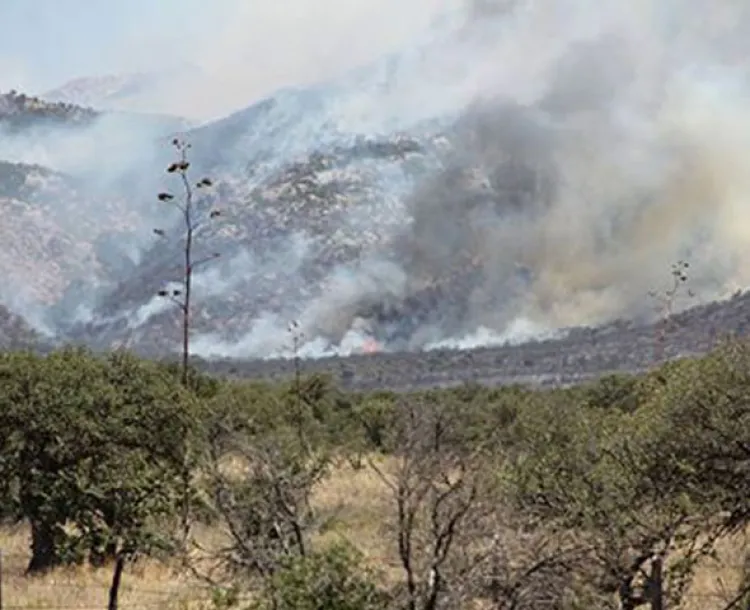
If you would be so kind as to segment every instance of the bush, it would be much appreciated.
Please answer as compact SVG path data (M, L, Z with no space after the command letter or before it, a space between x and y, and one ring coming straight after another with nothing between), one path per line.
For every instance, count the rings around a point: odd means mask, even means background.
M388 597L375 583L374 573L362 566L362 556L348 545L336 545L324 551L312 553L306 556L290 559L268 580L261 599L252 606L252 610L356 610L386 610L389 605Z

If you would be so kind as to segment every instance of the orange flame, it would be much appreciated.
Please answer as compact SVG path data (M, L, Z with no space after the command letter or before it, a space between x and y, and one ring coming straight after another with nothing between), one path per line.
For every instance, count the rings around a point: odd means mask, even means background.
M367 354L371 354L379 352L381 348L379 343L375 340L370 338L365 340L362 347L363 352Z

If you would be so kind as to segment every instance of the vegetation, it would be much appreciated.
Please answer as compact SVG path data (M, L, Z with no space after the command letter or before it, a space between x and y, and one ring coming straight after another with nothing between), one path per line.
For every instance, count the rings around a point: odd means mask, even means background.
M180 366L146 362L121 351L102 357L81 349L65 349L43 356L20 352L0 355L0 511L6 527L25 522L30 531L27 577L85 563L110 570L115 594L128 564L155 560L186 571L213 591L211 607L436 610L443 608L689 608L695 575L731 537L746 529L750 515L750 347L734 342L701 359L673 362L643 377L609 377L588 386L547 391L511 387L491 389L473 385L408 394L342 392L323 376L307 376L277 385L212 379L192 371L186 388ZM380 491L362 500L366 516L347 515L346 502L322 503L319 495L346 470L354 478L367 475ZM737 580L721 599L692 608L745 608L750 582ZM366 519L381 551L375 552L359 520ZM354 497L359 491L351 479L343 493Z
M0 94L0 122L6 129L17 130L40 124L73 125L88 124L98 117L99 113L91 109L61 102L48 102L37 97L31 96L13 90Z

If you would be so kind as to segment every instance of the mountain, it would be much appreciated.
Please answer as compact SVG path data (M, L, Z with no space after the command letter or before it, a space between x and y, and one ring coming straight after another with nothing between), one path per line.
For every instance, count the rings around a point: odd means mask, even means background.
M307 90L286 90L247 109L187 133L195 149L195 172L208 172L219 186L208 203L222 207L221 221L203 232L199 245L222 253L222 260L197 278L196 327L207 352L277 352L285 348L286 335L278 331L293 318L302 318L312 342L324 349L349 341L362 342L364 335L346 338L357 319L369 322L368 334L389 345L416 348L428 341L414 330L438 321L424 318L427 306L446 290L445 308L433 311L450 332L464 329L467 290L475 288L481 265L481 253L472 251L468 232L448 248L456 258L414 247L413 240L430 240L430 233L441 230L418 202L404 199L413 185L442 169L437 182L429 188L456 199L445 198L441 221L460 223L461 206L474 214L511 211L536 189L536 169L529 166L526 151L511 155L511 164L501 159L492 176L477 176L476 159L462 157L457 149L487 126L460 122L423 122L404 132L372 137L347 131L343 123L332 121L331 105L341 103L340 92L324 86ZM33 295L50 313L66 337L106 348L126 342L139 350L157 354L177 339L177 317L156 295L166 283L179 280L180 241L179 216L147 209L148 205L128 207L128 198L147 193L146 188L115 190L118 203L105 213L100 201L94 211L87 200L75 201L76 193L61 193L65 174L45 174L59 181L58 192L48 199L71 204L70 227L60 220L58 230L81 229L75 239L66 237L65 242L78 245L56 255L41 239L33 240L40 253L15 252L11 260L56 260L56 291ZM142 249L136 256L114 253L107 268L108 243L124 244L141 230ZM351 294L342 301L325 302L326 284L348 282L347 274L352 276ZM498 135L512 145L511 122L525 119L525 110L509 106ZM171 238L148 242L146 236L160 219ZM501 172L515 172L512 163L521 164L516 185L501 185ZM408 215L416 219L415 233L402 233ZM475 268L473 279L459 273L467 262ZM114 217L125 229L116 237L110 227ZM25 200L38 206L43 195L25 194ZM90 179L76 177L91 197ZM270 327L254 333L258 320L266 320ZM401 251L402 261L390 260L394 248ZM370 287L356 287L359 272ZM152 180L151 198L163 182ZM9 166L20 172L31 172L29 166ZM41 217L45 221L56 213L45 209ZM79 219L96 218L97 227ZM230 337L241 337L237 345L229 345Z
M746 333L747 297L726 298L749 283L743 201L749 192L745 104L727 83L740 83L738 73L687 69L680 54L660 56L659 72L632 32L556 41L522 72L500 57L528 39L499 42L488 35L458 43L442 41L434 53L411 52L313 87L284 89L223 118L183 130L190 144L191 182L208 176L215 185L194 200L202 214L220 210L196 235L196 256L212 259L195 272L192 319L194 351L199 357L266 360L270 371L284 368L275 358L290 355L289 321L299 322L302 355L320 358L320 366L350 366L328 358L375 351L387 366L438 370L447 361L495 378L494 367L512 369L515 377L573 370L638 369L647 362L656 328L647 324L662 312L683 310L689 328L668 352L670 357L707 348L722 332ZM124 345L154 357L179 350L179 314L158 292L174 288L182 275L182 215L156 194L169 191L180 197L180 182L165 170L171 162L172 117L150 121L136 113L67 109L52 123L30 108L17 113L11 136L0 142L0 158L7 159L6 199L23 202L25 212L7 223L8 275L16 284L2 300L15 311L33 311L38 328L53 327L59 340L80 341L101 349ZM677 260L689 260L689 292L669 274ZM489 346L521 342L523 347L489 350ZM57 235L64 248L45 242L45 235ZM451 374L445 370L432 380L443 383ZM25 261L39 259L38 267L27 270ZM452 352L478 346L490 351Z
M352 261L384 237L355 222L352 210L376 220L382 232L399 216L383 208L383 198L389 193L372 180L372 166L392 165L396 167L406 159L416 166L420 163L421 146L412 139L403 137L384 141L362 141L349 146L316 153L289 165L245 192L246 184L254 180L252 176L221 179L217 202L221 202L222 219L201 233L197 253L219 251L223 258L201 275L196 275L196 285L203 293L196 292L196 323L198 332L214 332L226 335L246 333L257 318L272 309L292 315L296 307L317 293L326 275L337 266ZM166 284L180 279L181 236L178 225L166 239L158 241L142 255L143 262L112 291L101 299L92 314L93 321L84 327L71 329L73 336L110 345L129 333L132 345L153 352L177 338L177 320L168 303L155 295Z
M221 207L222 217L202 233L197 247L222 253L222 259L196 276L194 324L196 350L205 356L256 356L280 354L289 348L284 330L292 318L303 324L309 354L356 351L373 339L383 349L418 350L489 327L501 334L519 312L518 302L543 268L533 268L533 260L511 255L498 260L497 240L508 226L543 216L559 194L555 154L561 131L571 127L550 122L550 112L499 100L472 105L456 118L422 122L403 132L371 137L345 131L331 119L330 106L338 99L325 87L308 90L287 90L235 114L187 133L195 148L195 177L207 171L218 186L204 205ZM41 208L40 201L68 202L74 215L60 217L55 230L68 232L58 239L69 246L62 255L40 238L32 241L37 251L15 251L11 260L54 261L56 291L39 292L43 282L35 281L35 299L46 306L63 337L105 349L124 344L154 356L179 343L179 315L157 292L180 278L181 237L179 215L147 210L149 204L131 208L127 200L138 192L151 198L163 180L150 180L151 189L117 191L117 204L105 213L101 201L77 199L73 191L63 194L64 175L17 165L8 168L26 173L23 183L58 184L51 196L29 192L23 197L43 212L38 223L54 217L59 210ZM108 245L135 239L143 246L130 256ZM8 224L13 234L26 235L35 224L19 215L19 225ZM166 230L166 239L147 239L155 225ZM122 227L119 237L110 229L114 217ZM33 271L21 268L19 282ZM39 235L55 234L42 224Z
M101 108L108 108L112 102L142 90L155 80L148 74L140 73L135 74L113 75L107 75L95 77L83 77L72 80L55 89L42 93L40 97L49 101L65 103L81 106Z
M0 204L3 210L3 221L0 225L0 239L3 245L3 256L0 260L0 272L4 279L1 291L4 298L23 298L41 307L51 307L60 301L70 285L84 276L93 281L106 281L112 274L120 271L104 254L103 244L119 231L125 232L135 222L124 201L115 197L101 198L91 196L71 177L40 166L0 162Z
M5 306L0 305L0 345L5 349L46 349L52 345L48 338L35 331L22 316L13 312Z
M326 123L326 91L287 91L234 115L187 134L196 147L196 171L210 170L219 187L205 204L222 208L221 220L203 230L198 247L223 256L195 278L194 325L196 352L205 356L266 357L288 352L287 324L297 319L306 335L305 353L316 356L362 350L373 340L382 350L417 350L436 347L487 328L492 342L501 342L511 336L533 303L541 320L557 305L529 302L529 295L546 270L530 243L514 242L507 228L544 218L560 195L559 160L561 135L569 137L570 125L550 121L550 112L498 99L470 106L456 119L420 123L412 129L382 137L357 136ZM164 346L179 344L179 319L169 301L156 296L161 289L179 280L182 242L178 217L168 235L145 251L141 264L93 307L89 322L68 329L71 337L105 348L124 343L147 354L163 353ZM650 305L633 299L629 315L648 318ZM555 330L531 320L532 334ZM305 155L298 151L309 149L311 133L317 136L317 146Z
M0 126L7 130L14 131L21 130L30 126L49 125L81 126L89 124L99 116L97 112L91 109L64 102L50 102L14 90L0 95Z
M168 97L169 90L188 80L200 77L203 73L196 67L189 64L181 64L155 71L80 77L67 82L56 88L40 93L39 97L45 100L84 107L90 107L102 111L122 111L152 114L169 114L168 109L159 107L159 102Z
M144 224L154 221L149 208L138 201L144 191L152 192L158 181L138 175L141 162L150 163L149 152L161 149L161 140L185 125L181 119L124 113L104 113L62 102L50 102L15 92L0 95L0 203L3 213L0 231L3 255L0 259L0 271L4 280L0 289L0 300L44 329L55 328L61 315L66 319L86 305L86 298L115 280L137 260L139 243L143 243ZM36 157L44 163L28 162Z

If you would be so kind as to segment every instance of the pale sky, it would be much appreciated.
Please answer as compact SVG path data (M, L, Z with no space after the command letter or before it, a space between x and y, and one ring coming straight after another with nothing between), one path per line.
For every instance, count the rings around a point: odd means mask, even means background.
M160 68L183 62L201 67L222 82L231 83L235 95L255 96L281 86L324 78L413 41L428 29L444 6L458 4L456 0L266 0L0 0L0 90L16 88L38 94L78 77Z
M211 21L206 11L201 12L201 5L208 6L209 2L190 0L3 0L0 4L0 85L5 89L11 85L38 91L55 87L72 78L144 67L143 47L159 49L157 34L164 28L164 37L174 43L178 36L168 30L168 24L178 24L182 35L195 36L197 23ZM214 0L209 4L220 5L223 0Z

